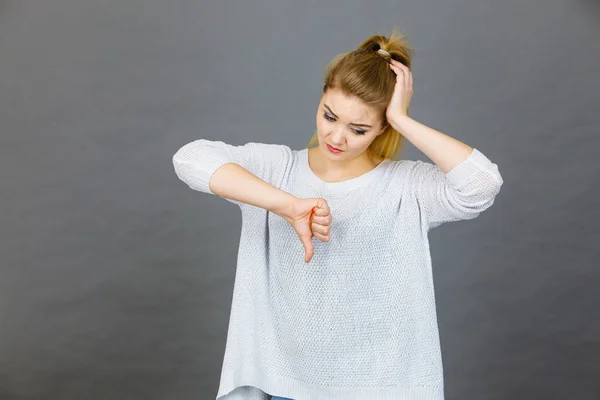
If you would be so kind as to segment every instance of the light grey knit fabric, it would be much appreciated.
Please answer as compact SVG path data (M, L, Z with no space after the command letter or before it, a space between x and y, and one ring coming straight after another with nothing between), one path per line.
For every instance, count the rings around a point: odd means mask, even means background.
M408 160L385 160L374 169L358 177L341 182L327 183L316 176L308 165L308 149L292 150L288 146L250 142L238 147L219 141L200 139L182 146L172 157L177 176L192 189L214 195L207 184L213 173L225 163L236 163L273 185L301 198L326 198L333 216L329 243L313 239L315 251L311 261L304 264L304 249L295 231L284 219L261 208L230 200L242 210L242 224L231 312L217 400L268 400L267 393L299 400L351 400L444 399L443 372L436 313L428 235L430 229L446 222L472 219L491 206L503 183L497 166L476 148L462 163L445 175L434 163Z

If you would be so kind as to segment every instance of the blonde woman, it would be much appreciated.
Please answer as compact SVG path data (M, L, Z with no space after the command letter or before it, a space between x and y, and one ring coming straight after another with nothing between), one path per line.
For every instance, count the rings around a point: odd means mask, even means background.
M503 183L498 167L477 149L408 117L412 93L411 49L402 36L394 32L391 36L373 35L351 52L340 54L328 66L322 94L316 113L316 131L305 150L292 150L287 145L250 142L240 146L200 138L179 148L173 158L176 173L191 189L223 197L241 208L243 221L227 340L217 400L287 400L444 399L443 374L428 237L429 230L446 222L472 219L491 206ZM431 159L434 163L395 159L406 139Z

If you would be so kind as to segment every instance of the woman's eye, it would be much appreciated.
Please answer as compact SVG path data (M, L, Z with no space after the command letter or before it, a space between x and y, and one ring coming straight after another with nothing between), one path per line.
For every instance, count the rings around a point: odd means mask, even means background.
M326 113L325 112L324 116L326 120L331 121L335 121L335 118L334 118L330 116ZM366 131L361 130L357 129L353 129L353 130L356 134L363 135L364 135Z

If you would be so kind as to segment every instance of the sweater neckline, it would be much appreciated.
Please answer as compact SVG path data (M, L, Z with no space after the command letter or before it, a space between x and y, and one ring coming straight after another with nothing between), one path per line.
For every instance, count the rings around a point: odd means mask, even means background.
M336 182L328 182L324 181L315 174L310 167L308 149L305 148L299 151L299 162L300 170L306 181L316 188L320 193L327 194L342 194L362 186L374 179L382 175L386 166L390 163L391 159L385 159L379 163L376 167L359 176L342 181Z

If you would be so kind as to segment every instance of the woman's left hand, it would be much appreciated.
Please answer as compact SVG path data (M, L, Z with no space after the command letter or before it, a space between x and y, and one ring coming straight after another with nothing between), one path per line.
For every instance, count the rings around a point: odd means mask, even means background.
M409 68L403 64L393 59L389 59L390 63L389 62L390 67L396 75L396 82L392 98L386 109L386 117L388 121L390 121L399 116L408 116L409 105L413 92L413 85L412 74Z

